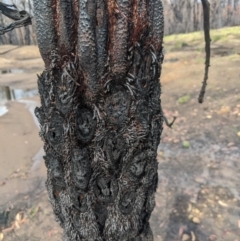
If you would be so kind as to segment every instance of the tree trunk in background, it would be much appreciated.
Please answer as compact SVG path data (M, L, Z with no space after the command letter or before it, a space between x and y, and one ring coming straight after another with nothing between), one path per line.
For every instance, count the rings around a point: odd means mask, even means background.
M196 12L197 0L194 0L193 5L193 31L197 31L198 27L197 22L197 13Z
M35 23L35 19L33 19L33 25L32 23L30 32L31 38L31 43L35 45L37 44L36 34L36 30L35 25L36 25ZM28 0L28 6L30 14L32 14L33 10L32 9L32 4L30 0Z
M162 5L160 0L46 0L34 0L37 36L39 48L45 64L45 70L38 79L38 83L41 100L41 107L34 110L41 126L40 136L44 142L46 156L44 157L48 172L46 184L51 204L57 221L64 231L63 240L68 241L84 240L89 241L141 241L153 241L153 235L148 221L155 204L155 193L158 181L158 166L156 155L162 129L162 115L160 103L160 86L159 79L161 72L161 64L163 59L162 48L163 31L164 27Z
M191 32L192 20L192 16L191 14L192 10L191 12L192 7L191 4L191 0L187 0L186 3L186 11L188 18L185 20L187 20L186 23L186 33Z
M230 26L231 22L232 12L232 0L228 0L227 7L227 26Z
M30 26L26 26L25 29L25 37L24 35L25 39L25 45L30 45L31 44L30 31Z
M18 33L14 35L16 36L14 36L16 40L18 46L19 45L24 45L24 38L22 33L22 29L18 28L19 29L16 29L12 32Z
M13 31L10 31L8 34L8 42L9 44L13 44L13 40L14 36Z
M218 4L218 13L217 11L218 19L218 28L221 28L222 26L222 16L221 15L222 11L221 6L221 1L219 1Z
M0 43L3 44L7 44L7 39L5 35L0 35ZM1 13L0 16L0 26L4 26L3 17Z

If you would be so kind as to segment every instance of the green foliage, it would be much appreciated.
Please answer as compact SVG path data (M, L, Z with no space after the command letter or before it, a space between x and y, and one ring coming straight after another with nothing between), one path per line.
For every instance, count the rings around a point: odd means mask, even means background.
M187 103L190 99L191 97L189 95L185 95L183 96L178 98L178 102L179 104L183 104Z
M201 52L204 50L204 35L203 31L198 31L200 32L194 32L182 34L177 34L169 35L164 37L165 48L169 51L176 51L176 50L180 51L184 46L192 47L197 50ZM238 27L228 27L226 28L210 30L210 34L212 42L213 43L221 44L226 44L230 41L239 47L240 43L240 28Z
M189 141L183 141L182 143L182 147L185 148L189 148L190 146L190 145Z
M214 35L211 37L212 43L216 42L222 38L222 36L220 35Z

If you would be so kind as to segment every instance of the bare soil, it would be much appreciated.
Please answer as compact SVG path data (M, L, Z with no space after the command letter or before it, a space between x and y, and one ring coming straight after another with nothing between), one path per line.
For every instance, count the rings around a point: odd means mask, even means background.
M177 119L171 130L165 126L162 135L157 157L159 162L159 181L156 196L156 205L151 218L151 225L156 241L175 241L179 240L194 241L218 240L223 241L240 241L240 94L240 57L237 53L233 53L230 44L227 46L215 44L211 64L209 80L204 104L198 104L197 100L203 77L204 65L204 53L198 49L186 45L166 53L161 80L162 86L162 106L166 116L171 120L176 115ZM38 127L34 122L29 110L39 103L38 97L20 99L5 102L9 112L0 117L0 226L4 241L30 241L61 240L61 230L54 219L45 188L46 170L41 155L41 149L42 143L38 135ZM12 73L0 74L0 85L7 85L17 89L36 89L36 74L42 71L43 65L37 47L0 46L0 70L14 69L24 69L23 73Z

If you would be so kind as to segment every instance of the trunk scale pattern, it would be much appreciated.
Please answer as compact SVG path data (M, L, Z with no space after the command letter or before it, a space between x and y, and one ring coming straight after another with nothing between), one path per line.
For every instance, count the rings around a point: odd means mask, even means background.
M153 241L153 235L148 221L155 204L155 193L158 181L158 167L156 157L163 121L160 99L161 90L159 80L163 58L162 45L164 21L162 4L160 0L34 0L37 35L40 52L45 64L45 69L38 79L39 92L42 105L34 110L41 126L40 135L43 141L46 154L44 158L47 169L46 187L56 220L63 229L63 241Z

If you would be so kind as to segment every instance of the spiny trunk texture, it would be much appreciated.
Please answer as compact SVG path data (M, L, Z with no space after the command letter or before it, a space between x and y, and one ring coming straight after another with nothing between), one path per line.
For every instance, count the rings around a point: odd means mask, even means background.
M162 50L163 28L163 9L161 0L34 0L38 44L46 68L38 78L38 83L41 100L41 107L35 109L35 113L39 120L41 127L40 135L44 143L44 148L46 153L45 160L48 172L46 185L56 220L64 230L63 241L76 241L80 240L89 241L153 241L153 235L148 223L155 204L155 195L158 179L156 155L163 123L160 101L160 85L159 80L163 57Z

